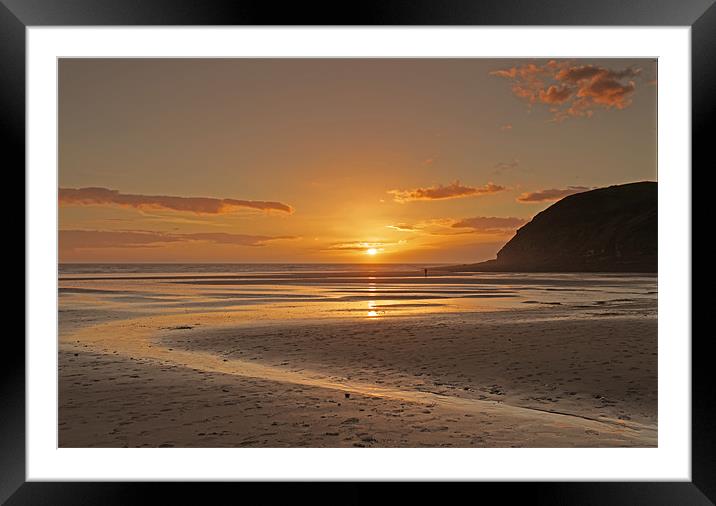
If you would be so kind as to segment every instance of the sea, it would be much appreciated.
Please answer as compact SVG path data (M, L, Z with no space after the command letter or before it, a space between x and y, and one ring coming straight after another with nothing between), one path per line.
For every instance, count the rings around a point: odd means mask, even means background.
M281 322L310 319L353 318L429 317L436 314L511 311L529 315L540 314L550 318L573 318L655 316L657 307L657 276L644 274L602 273L458 273L445 270L441 264L309 264L273 263L199 264L195 263L99 264L59 264L59 308L61 321L89 321L176 312L224 312L246 321Z

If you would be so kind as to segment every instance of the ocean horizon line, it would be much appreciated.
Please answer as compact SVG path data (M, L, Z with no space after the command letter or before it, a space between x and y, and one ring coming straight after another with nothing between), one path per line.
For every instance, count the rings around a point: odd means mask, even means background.
M352 262L58 262L59 266L68 265L354 265L370 266L389 265L458 265L466 263L465 261L456 261L454 262Z

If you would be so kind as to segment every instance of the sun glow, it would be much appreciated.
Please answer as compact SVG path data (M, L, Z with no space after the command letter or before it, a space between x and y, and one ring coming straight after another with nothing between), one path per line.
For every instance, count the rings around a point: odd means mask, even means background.
M370 248L366 250L366 254L370 256L375 256L378 252L379 251L375 248Z

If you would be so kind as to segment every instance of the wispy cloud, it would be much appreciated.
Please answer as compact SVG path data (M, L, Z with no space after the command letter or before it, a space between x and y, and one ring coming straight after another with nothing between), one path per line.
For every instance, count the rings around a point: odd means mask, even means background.
M404 223L397 223L399 224L391 225L387 225L386 228L389 228L397 231L406 232L416 232L420 230L420 228L416 226Z
M506 79L511 82L511 88L514 95L526 101L529 105L540 104L546 105L556 121L561 121L570 117L591 117L596 109L626 109L632 102L632 96L636 89L636 80L641 74L641 69L630 67L617 70L595 65L576 65L572 62L551 60L543 64L530 63L491 72L492 75Z
M522 218L510 217L473 217L460 219L442 218L437 218L420 221L414 224L409 224L403 223L396 225L390 225L386 227L399 231L419 233L423 235L440 236L452 236L477 233L504 233L515 229L527 222L528 220Z
M497 162L493 167L493 174L498 175L503 174L501 173L512 171L517 169L520 167L520 163L518 159L514 159L508 162Z
M87 187L83 188L59 188L59 205L89 206L91 205L128 207L143 210L167 210L187 212L192 212L198 214L225 214L235 212L240 209L250 209L264 211L276 211L286 213L292 213L294 208L281 202L267 201L241 200L226 198L169 196L155 195L125 194L115 190L98 187Z
M373 248L382 251L385 247L405 244L408 241L402 240L398 241L372 241L374 242L366 241L342 242L330 244L325 250L336 251L364 251Z
M472 186L462 185L458 180L448 185L439 185L430 187L405 190L389 190L388 193L392 194L395 201L402 203L414 201L435 200L439 200L478 196L496 193L505 190L505 187L491 183L481 186Z
M514 230L527 222L525 219L513 217L474 217L470 218L467 218L457 221L452 224L452 228L469 228L477 232L497 232Z
M523 203L534 203L556 201L564 197L592 189L591 187L577 186L571 186L561 189L547 189L531 192L524 193L517 197L517 201Z
M272 236L220 233L168 233L152 231L134 230L59 230L59 243L61 251L73 251L85 249L110 248L139 248L156 247L168 244L195 241L242 246L260 247L271 241L279 240L298 239L293 236Z
M264 246L267 242L281 240L294 240L300 238L296 236L275 236L253 235L225 233L193 233L189 234L181 234L180 237L185 240L192 241L203 241L218 244L227 244L245 246Z

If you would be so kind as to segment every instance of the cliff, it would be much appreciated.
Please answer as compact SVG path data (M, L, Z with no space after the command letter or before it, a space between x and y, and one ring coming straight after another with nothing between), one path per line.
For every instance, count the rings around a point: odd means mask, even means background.
M657 272L657 182L638 182L593 190L565 197L537 215L528 223L519 229L514 237L498 252L495 260L474 264L452 267L452 271L561 272Z

